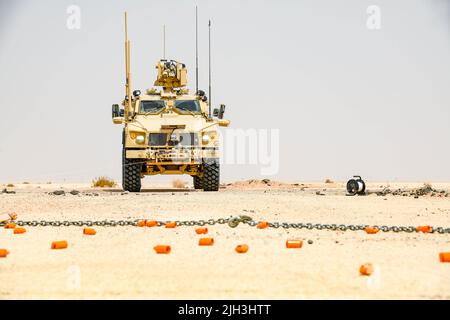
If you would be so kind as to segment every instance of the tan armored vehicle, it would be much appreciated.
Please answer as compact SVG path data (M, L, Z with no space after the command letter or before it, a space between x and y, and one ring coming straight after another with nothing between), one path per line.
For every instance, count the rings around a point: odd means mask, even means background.
M199 90L194 94L190 93L187 87L187 70L184 64L171 60L161 60L156 64L157 76L153 87L142 93L138 90L131 92L130 69L130 43L127 36L127 17L125 13L126 91L126 96L122 103L122 109L118 104L112 105L112 113L113 123L124 125L122 141L123 146L122 161L122 183L124 191L139 192L141 188L141 179L146 175L158 175L188 174L193 177L194 188L206 191L218 191L220 182L219 151L219 143L218 126L229 126L229 121L222 119L226 107L222 105L211 114L210 102L203 91Z

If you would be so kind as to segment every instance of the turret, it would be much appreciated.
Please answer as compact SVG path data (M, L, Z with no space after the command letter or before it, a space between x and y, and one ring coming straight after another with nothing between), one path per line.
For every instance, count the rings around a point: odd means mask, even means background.
M157 63L156 68L158 71L157 78L154 84L156 86L160 86L164 88L168 91L172 91L172 89L185 87L187 84L187 70L185 64L172 60L168 60L162 59Z

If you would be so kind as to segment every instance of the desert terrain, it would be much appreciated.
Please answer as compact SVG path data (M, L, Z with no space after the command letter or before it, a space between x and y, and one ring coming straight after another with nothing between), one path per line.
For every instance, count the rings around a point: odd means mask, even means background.
M26 233L14 234L12 229L0 228L0 247L10 252L6 258L0 258L0 299L105 299L241 299L245 298L268 299L373 299L450 299L450 263L439 262L439 252L450 252L450 234L391 232L368 234L364 231L342 231L274 228L260 229L241 223L235 229L223 224L208 225L208 236L215 239L213 246L199 246L195 227L181 226L176 228L124 226L108 227L94 226L97 235L82 235L83 227L25 226ZM421 192L424 183L369 183L367 196L346 196L344 182L316 183L286 183L255 180L224 184L219 192L209 193L193 190L191 186L176 189L169 185L144 185L144 191L138 194L122 192L120 188L93 188L88 184L52 183L14 183L14 187L0 186L0 214L2 218L15 211L19 220L56 220L60 221L153 219L163 221L227 218L231 216L248 215L256 221L306 223L415 226L424 225L450 228L450 183L431 183L432 189ZM359 266L371 262L376 270L371 276L359 275ZM289 239L303 239L303 248L287 249L284 242ZM171 254L156 254L152 247L159 244L171 245ZM56 240L68 240L68 249L50 250L50 244ZM248 244L249 251L239 255L234 249L239 244Z

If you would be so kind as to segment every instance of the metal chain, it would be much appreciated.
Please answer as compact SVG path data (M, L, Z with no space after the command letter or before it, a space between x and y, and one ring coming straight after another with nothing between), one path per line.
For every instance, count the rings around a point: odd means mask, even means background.
M367 227L371 227L376 228L384 232L407 232L405 233L419 232L415 226L391 226L381 225L383 226L362 224L357 225L349 224L323 224L276 222L269 222L268 226L276 229L280 228L288 229L292 228L296 229L321 230L344 231L358 231L363 230ZM93 221L89 220L71 221L61 221L55 220L51 221L45 220L35 220L29 221L23 220L19 220L15 222L18 226L51 226L55 227L66 226L88 226L114 227L121 226L137 226L141 219L133 220L101 220ZM254 227L259 223L249 216L242 215L232 217L204 220L179 220L175 221L177 226L200 226L220 224L228 224L228 227L235 228L241 223ZM450 234L450 228L438 227L432 227L430 233ZM157 226L163 226L171 221L157 221ZM7 222L0 222L0 227L6 225Z

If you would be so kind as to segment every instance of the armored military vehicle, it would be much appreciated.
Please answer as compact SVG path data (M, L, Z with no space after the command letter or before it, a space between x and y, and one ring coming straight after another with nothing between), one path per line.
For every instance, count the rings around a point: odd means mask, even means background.
M202 189L206 191L218 191L220 180L219 151L219 137L218 126L229 126L229 121L223 119L225 104L211 112L211 104L204 91L198 90L192 94L187 87L187 70L185 64L170 59L162 59L156 63L157 76L153 87L143 92L139 90L131 91L130 56L130 43L127 32L127 16L125 12L125 60L126 72L125 97L120 106L116 103L112 107L112 117L113 123L123 125L122 146L122 184L124 190L132 192L141 192L141 179L147 175L163 175L186 174L192 176L195 189Z

